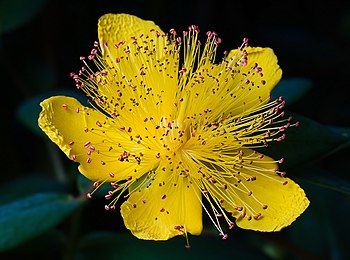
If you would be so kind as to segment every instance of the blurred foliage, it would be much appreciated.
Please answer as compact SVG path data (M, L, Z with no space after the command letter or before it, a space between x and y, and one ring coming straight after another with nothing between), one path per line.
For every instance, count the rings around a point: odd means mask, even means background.
M37 13L47 0L31 0L30 4L26 3L22 0L0 0L0 35L5 32L9 32L25 24L31 20Z
M0 206L0 228L1 232L0 241L0 251L6 250L14 247L22 243L22 242L32 238L54 226L70 214L79 204L79 200L72 200L72 198L66 194L42 193L37 193L37 194Z
M156 258L177 259L241 258L256 259L350 259L350 254L347 249L350 226L346 218L350 211L350 184L348 160L350 153L350 102L346 90L349 86L350 52L348 48L350 41L350 3L346 1L334 1L330 4L322 1L264 1L253 5L242 1L162 1L154 0L145 2L117 1L90 1L0 0L0 66L2 78L1 85L3 92L0 112L3 122L0 129L3 139L2 173L0 177L0 259L22 258L79 259L101 258L116 259L152 259ZM136 239L125 228L118 212L105 212L103 195L108 189L108 184L97 192L92 200L86 201L86 193L92 190L92 184L79 173L75 164L71 162L42 134L37 125L37 118L40 111L39 102L45 98L54 95L74 96L86 104L86 98L74 88L74 83L68 77L70 71L78 68L80 55L89 51L96 37L96 22L99 16L108 12L127 12L154 21L166 30L174 27L180 31L191 24L198 24L202 31L217 30L223 40L219 52L238 46L244 36L249 37L251 45L271 46L278 56L284 77L272 93L272 97L282 96L286 99L287 113L293 116L292 122L300 122L300 127L286 130L286 139L267 148L262 151L277 159L286 158L281 168L302 186L311 202L307 211L292 225L277 233L258 233L235 228L229 234L229 239L225 242L213 231L208 219L204 217L205 229L201 237L190 236L191 249L186 249L184 237L178 237L166 242L145 241Z

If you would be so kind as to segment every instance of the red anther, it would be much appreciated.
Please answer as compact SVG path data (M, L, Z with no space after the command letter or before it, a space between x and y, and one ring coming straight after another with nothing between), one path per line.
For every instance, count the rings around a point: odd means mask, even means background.
M288 181L286 181L282 183L284 184L282 185L287 185L288 183Z
M192 247L190 245L186 244L185 247L186 249L190 249Z
M229 237L228 236L227 234L223 234L222 237L223 240L225 240Z
M262 216L261 213L256 213L258 214L253 217L255 220L259 220L261 217Z
M90 53L91 55L95 55L97 53L97 49L93 48L95 49L92 49Z
M164 200L166 198L166 194L165 194L160 198Z
M256 69L255 67L255 71L259 73L263 70L262 69L261 67L257 67Z
M263 209L267 209L269 207L267 205L263 205L262 207Z
M246 37L244 38L243 39L243 43L247 44L249 40L250 39Z
M175 29L171 28L173 29L170 29L169 31L172 35L176 35L177 34Z
M278 107L280 109L281 109L285 106L286 102L284 99Z
M89 200L90 199L92 198L91 193L87 193L86 196Z
M77 155L73 154L71 156L71 160L75 161L77 157L75 156Z
M300 122L298 120L294 125L295 127L299 127L300 126Z
M66 110L68 107L68 105L66 104L62 104L62 108Z
M80 60L85 60L86 58L87 57L81 56L80 55Z
M212 32L211 31L207 31L206 33L207 37L211 38L212 36Z
M186 68L182 67L182 69L178 72L183 73L184 73L188 70Z
M282 158L278 160L278 163L282 164L283 163L285 159L283 158Z
M109 175L111 178L114 178L115 176L113 172L110 172Z
M70 72L69 76L73 78L76 74L74 72Z
M95 57L95 55L89 55L88 58L89 60L93 60Z
M233 229L235 225L233 222L230 222L229 225L229 229Z
M286 176L286 172L279 172L279 174L281 177L285 177Z
M112 199L110 198L113 197L109 194L108 194L104 196L106 200Z
M111 211L112 210L115 210L116 206L115 208L115 205L114 205L110 206Z
M98 121L96 121L96 125L99 127L102 127L102 124Z
M91 157L89 157L86 159L86 163L91 163L92 160Z
M279 131L282 132L286 130L286 127L285 126L281 126L280 128L279 126Z
M279 142L284 140L286 136L285 135L284 133L283 135L277 138L276 140Z
M103 161L101 161L101 165L105 165L106 163Z
M95 147L91 145L89 148L89 151L93 152L94 150L95 152Z
M160 207L160 212L164 212L165 210L166 209L162 207L161 209Z
M223 40L222 39L220 37L216 38L216 42L215 40L216 44L220 44L222 41Z
M117 56L115 60L116 62L117 63L118 63L122 60L118 57Z
M128 181L132 180L132 176L128 176L126 180Z
M96 180L93 184L93 187L98 187L100 183L97 181Z
M183 227L180 225L175 225L174 228L176 230L181 230Z
M103 46L107 48L108 46L107 42L105 42L104 41Z
M97 48L99 44L98 41L94 41L94 47L96 47Z
M75 142L74 141L70 141L69 144L70 146L74 144Z
M88 128L86 126L84 129L85 134L86 133L88 132Z
M105 210L109 211L108 210L111 208L107 205L105 205Z
M84 143L84 147L87 148L90 146L91 142L88 141Z

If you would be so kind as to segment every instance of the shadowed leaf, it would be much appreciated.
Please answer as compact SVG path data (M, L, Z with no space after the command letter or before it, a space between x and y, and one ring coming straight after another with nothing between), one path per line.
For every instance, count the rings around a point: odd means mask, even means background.
M324 125L305 117L299 115L288 113L293 116L292 122L300 121L300 126L289 128L286 132L286 139L281 142L272 143L266 148L261 151L275 159L285 158L285 161L282 167L288 169L318 160L350 145L350 139L343 134L333 130L332 127Z
M7 250L17 246L25 241L37 236L48 230L52 227L56 225L64 219L76 209L80 205L80 201L72 199L69 195L60 193L39 193L23 199L7 204L0 206L0 251Z
M289 105L297 101L312 88L312 83L310 80L302 78L286 78L288 79L281 80L278 84L273 90L271 94L271 95L273 99L277 98L281 96L286 100L287 105Z
M40 10L43 6L47 0L34 0L30 1L16 0L2 0L0 3L0 34L13 30L23 25L31 20Z

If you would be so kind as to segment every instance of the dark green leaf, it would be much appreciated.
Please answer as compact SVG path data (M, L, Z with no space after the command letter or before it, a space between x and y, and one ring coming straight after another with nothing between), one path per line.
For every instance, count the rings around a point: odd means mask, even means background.
M349 139L350 141L350 128L340 127L335 127L333 126L329 128L331 129L331 130L338 134L342 135L344 137Z
M348 195L350 195L350 181L337 177L337 175L319 168L313 167L308 167L306 168L297 170L299 171L300 179L318 186L329 189Z
M313 84L310 80L303 78L289 78L287 79L281 80L278 84L273 90L271 94L273 98L277 98L281 96L286 100L287 105L289 105L299 100L304 94L310 90Z
M30 259L37 259L35 258L42 259L62 259L62 252L64 247L67 240L66 236L62 232L55 229L52 229L39 236L30 240L11 250L6 251L1 253L2 259L17 259L26 258L26 256L30 256Z
M40 10L43 6L47 0L34 0L30 1L16 0L0 0L0 35L5 32L13 30L23 25L31 20Z
M78 207L81 202L77 200L73 200L69 195L60 193L39 193L23 199L7 204L0 206L0 252L14 247L28 240L41 234L56 225L74 211L74 209Z
M307 210L298 218L296 222L292 224L289 230L289 236L295 245L307 251L318 255L317 259L347 259L350 257L345 257L347 250L341 250L340 247L347 248L348 242L349 226L345 218L349 213L348 198L339 193L316 185L312 185L302 179L300 179L301 186L303 187L311 203ZM304 257L304 259L312 259L312 257ZM340 258L333 258L334 255Z
M25 197L35 193L44 192L63 192L65 188L63 185L47 177L41 176L39 174L35 175L29 175L21 178L15 179L9 182L5 183L0 186L1 193L0 194L0 204L8 203L17 199Z
M44 134L39 127L37 122L41 109L40 105L39 105L41 101L52 96L59 95L69 96L77 98L82 104L86 104L87 99L81 94L77 91L61 90L63 91L53 91L48 93L33 97L23 102L18 108L16 112L17 119L25 126L34 133L40 135L44 135Z
M167 241L149 241L141 240L127 234L116 234L104 232L98 232L87 236L82 239L79 248L78 254L76 259L160 259L268 259L263 254L251 246L244 244L233 237L224 241L218 236L210 236L202 235L198 237L193 235L189 237L191 248L186 250L185 245L185 237L176 237Z
M300 122L300 126L291 128L286 131L286 139L282 142L272 143L265 149L262 152L276 159L285 158L284 168L291 168L315 161L323 158L332 153L350 145L350 139L342 134L333 130L330 126L323 125L305 117L299 115L293 114L293 121L296 122L296 121Z

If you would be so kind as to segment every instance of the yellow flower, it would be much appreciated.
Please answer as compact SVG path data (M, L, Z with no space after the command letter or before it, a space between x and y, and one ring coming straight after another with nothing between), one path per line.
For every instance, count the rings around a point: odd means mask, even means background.
M116 202L121 195L127 198L120 208L126 226L139 239L166 240L177 235L200 234L202 230L202 208L206 212L222 237L227 238L226 230L233 227L235 222L241 228L263 231L277 231L291 224L307 207L309 202L301 188L277 169L282 160L274 160L251 149L263 147L272 141L281 141L284 137L283 131L292 125L281 110L284 104L282 98L270 101L270 92L280 79L282 74L273 51L268 48L248 47L246 38L240 47L226 54L220 63L214 63L218 44L222 41L214 32L208 32L205 44L201 45L199 41L199 28L192 26L180 36L172 29L166 36L156 24L128 14L106 14L99 19L98 32L99 41L95 43L89 56L80 58L84 64L78 74L71 73L78 89L83 90L89 98L92 108L85 107L73 98L62 96L52 97L41 102L42 110L39 119L39 125L52 141L58 145L69 158L79 163L79 171L88 178L94 181L97 188L103 183L110 182L113 188L106 196L110 202L105 209L114 209Z

